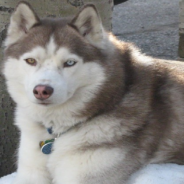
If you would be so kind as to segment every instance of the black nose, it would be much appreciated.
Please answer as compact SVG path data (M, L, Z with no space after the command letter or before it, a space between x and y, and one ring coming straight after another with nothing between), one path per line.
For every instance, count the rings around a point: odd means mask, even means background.
M44 85L38 85L34 88L33 93L34 95L37 99L42 100L48 99L52 94L54 90L52 87Z

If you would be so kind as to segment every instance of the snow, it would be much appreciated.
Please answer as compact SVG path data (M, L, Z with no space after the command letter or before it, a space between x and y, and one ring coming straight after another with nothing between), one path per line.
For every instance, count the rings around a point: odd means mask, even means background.
M184 166L175 164L151 164L146 167L140 170L133 175L130 180L128 184L184 184Z
M16 175L16 173L11 173L13 174L10 174L1 178L0 179L0 184L11 184L13 181Z
M151 164L146 167L138 171L134 174L133 174L128 183L129 184L184 184L184 166L179 165L175 164ZM12 184L13 181L16 175L16 173L12 173L12 174L0 178L0 184Z

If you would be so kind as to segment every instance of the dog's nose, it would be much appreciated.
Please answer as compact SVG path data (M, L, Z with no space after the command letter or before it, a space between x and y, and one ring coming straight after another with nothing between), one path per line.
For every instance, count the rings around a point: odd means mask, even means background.
M48 99L52 94L54 90L52 87L44 85L38 85L34 88L33 93L34 95L37 99L42 100Z

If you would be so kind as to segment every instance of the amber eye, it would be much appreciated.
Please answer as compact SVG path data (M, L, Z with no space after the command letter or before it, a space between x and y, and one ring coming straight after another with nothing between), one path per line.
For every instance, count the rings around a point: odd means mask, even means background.
M37 63L35 59L31 58L27 58L29 59L25 59L26 63L27 63L33 66L36 66L36 62Z

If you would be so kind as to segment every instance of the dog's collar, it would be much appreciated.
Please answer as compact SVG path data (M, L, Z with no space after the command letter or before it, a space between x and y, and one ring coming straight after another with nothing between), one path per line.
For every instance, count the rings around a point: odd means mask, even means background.
M47 129L48 133L51 134L52 134L53 130L52 132L52 127L48 128Z
M43 154L51 154L54 141L62 135L66 134L68 132L75 127L82 123L83 122L80 122L76 124L75 125L70 127L70 128L63 132L59 133L55 135L55 138L43 141L40 141L39 145L41 150ZM53 134L54 136L52 127L48 128L47 127L47 131L49 134Z

